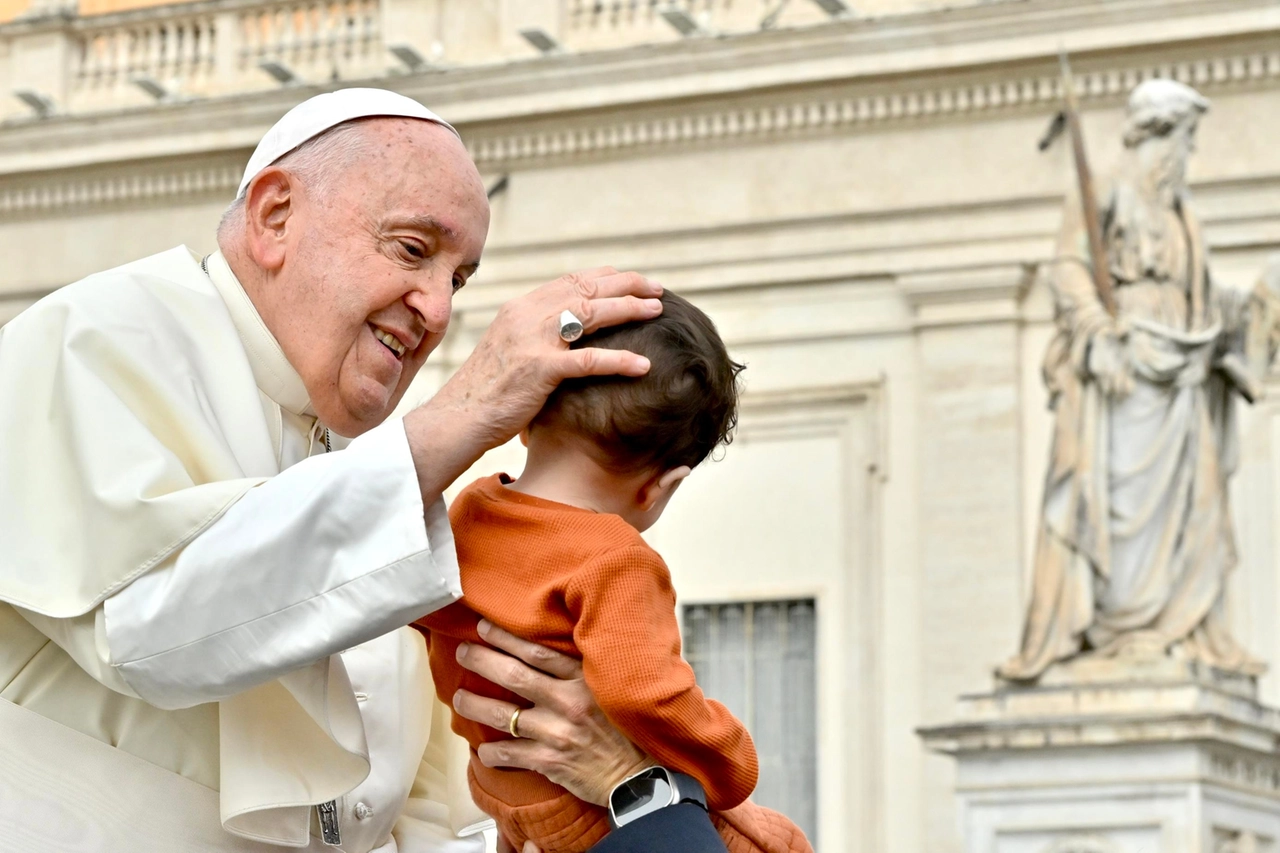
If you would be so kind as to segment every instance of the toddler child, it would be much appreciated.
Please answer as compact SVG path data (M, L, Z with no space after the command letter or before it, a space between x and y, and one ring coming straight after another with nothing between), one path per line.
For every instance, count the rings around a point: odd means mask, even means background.
M738 364L733 362L710 319L686 300L667 291L659 318L602 330L573 345L631 350L650 359L651 371L642 378L607 377L570 380L561 385L521 437L527 448L526 466L518 481L499 475L477 481L460 493L450 511L465 598L415 623L427 635L430 662L438 695L448 705L458 687L527 708L525 700L460 667L454 657L460 642L480 643L476 625L482 617L518 636L582 659L585 680L604 713L632 742L663 766L691 775L704 786L714 822L732 853L812 851L802 832L782 815L746 801L758 779L757 755L747 730L722 704L705 698L681 655L673 589L667 565L639 534L656 521L683 478L718 446L728 443L736 421ZM545 852L587 850L609 832L607 810L576 799L563 788L532 771L484 767L474 753L479 744L508 736L454 715L453 728L473 746L468 778L476 805L495 818L500 832L517 851L529 839Z

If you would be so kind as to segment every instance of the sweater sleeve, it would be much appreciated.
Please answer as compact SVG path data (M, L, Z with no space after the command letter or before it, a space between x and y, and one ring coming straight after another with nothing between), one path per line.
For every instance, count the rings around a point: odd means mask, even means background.
M582 655L586 682L604 712L634 743L663 765L690 775L703 783L711 809L724 810L738 805L750 795L758 780L758 759L747 728L720 703L706 698L696 683L692 669L682 657L675 611L675 597L667 568L654 551L638 546L609 552L586 566L566 586L566 603L576 622L573 638Z

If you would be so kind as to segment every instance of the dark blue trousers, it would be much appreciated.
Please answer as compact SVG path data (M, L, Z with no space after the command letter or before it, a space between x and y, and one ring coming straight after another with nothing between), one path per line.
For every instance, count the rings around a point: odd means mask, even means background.
M632 822L612 832L602 841L591 849L590 853L726 853L726 848L705 811L697 805L685 803L665 808Z

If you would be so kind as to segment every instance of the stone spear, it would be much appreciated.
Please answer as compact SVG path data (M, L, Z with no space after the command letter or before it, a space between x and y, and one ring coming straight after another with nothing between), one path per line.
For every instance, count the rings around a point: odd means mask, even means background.
M1076 96L1071 71L1066 52L1062 50L1060 54L1064 103L1062 115L1070 136L1092 266L1092 274L1096 290L1103 306L1113 318L1118 313L1114 297L1114 286L1104 245L1092 173L1088 163Z

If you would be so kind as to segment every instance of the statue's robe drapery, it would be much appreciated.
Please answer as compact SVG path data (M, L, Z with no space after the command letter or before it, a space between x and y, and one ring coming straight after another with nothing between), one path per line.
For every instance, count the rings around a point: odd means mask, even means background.
M1052 276L1058 329L1046 355L1044 373L1056 419L1035 558L1032 590L1020 652L998 671L1009 680L1035 679L1053 663L1090 649L1106 654L1136 632L1199 660L1232 670L1255 671L1257 666L1229 636L1223 610L1225 579L1237 561L1226 485L1236 460L1233 392L1216 366L1226 339L1242 322L1241 300L1212 286L1200 226L1183 198L1171 208L1148 202L1135 186L1119 183L1101 193L1100 209L1118 309L1115 327L1127 331L1121 354L1132 376L1132 390L1123 397L1108 396L1088 373L1089 352L1114 325L1099 300L1090 272L1088 247L1078 198L1068 203Z
M452 538L442 500L423 501L402 423L392 420L330 454L302 383L221 255L209 256L207 273L189 250L180 247L62 288L0 329L0 711L36 731L61 731L88 756L126 754L174 777L174 787L204 786L215 844L238 850L239 839L300 847L312 843L313 805L333 800L343 825L343 850L365 852L399 837L404 850L475 849L452 832L477 816L465 793L466 744L447 730L448 710L434 701L424 647L406 623L461 596ZM49 792L77 772L75 757L55 767L0 734L0 819L10 841L40 847L42 803L29 801L37 776ZM89 846L109 850L158 849L146 833L151 805L131 796L127 773L107 791L61 807L87 814L112 796L141 821ZM82 820L89 827L117 825L120 814ZM26 801L23 814L4 811Z

